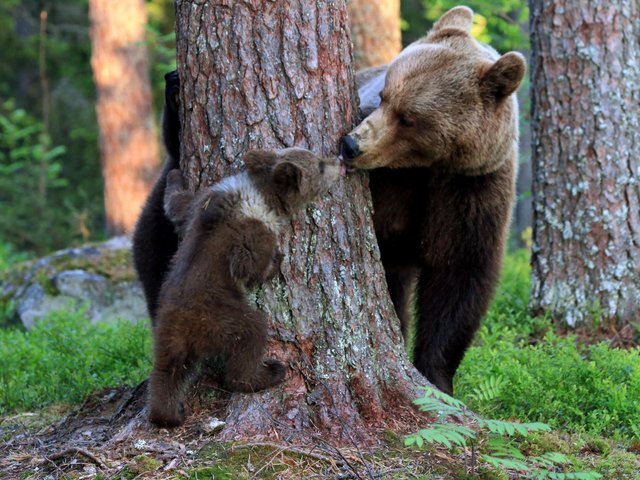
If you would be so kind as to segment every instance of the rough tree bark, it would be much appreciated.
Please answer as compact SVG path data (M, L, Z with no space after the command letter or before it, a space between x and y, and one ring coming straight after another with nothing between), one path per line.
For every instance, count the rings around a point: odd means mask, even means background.
M387 64L398 55L401 49L400 6L400 0L347 0L350 25L351 38L353 42L354 49L353 53L356 71L363 68Z
M104 198L107 228L107 234L114 235L131 231L151 186L160 161L157 137L155 132L149 76L149 64L146 46L142 43L145 39L146 10L144 0L115 1L105 0L90 0L92 55L91 61L97 93L97 116L99 129L101 159L104 182Z
M220 439L253 438L274 438L304 441L310 433L320 433L338 442L371 440L372 428L383 424L391 416L398 420L425 380L411 365L404 351L398 323L389 298L371 220L371 203L364 175L341 180L327 197L294 219L280 241L285 255L280 278L263 287L256 295L256 303L271 317L273 338L269 353L287 362L290 367L284 386L258 394L233 396L228 406L227 424ZM187 173L191 188L201 188L240 168L242 154L251 148L276 148L297 145L327 156L336 154L339 138L352 127L357 110L345 0L328 2L318 0L176 1L178 65L181 81L182 167Z
M640 82L640 40L639 5L636 0L593 0L586 2L531 0L533 154L534 176L534 220L531 307L534 313L550 312L553 317L569 327L589 326L590 321L601 318L613 329L638 318L640 295Z

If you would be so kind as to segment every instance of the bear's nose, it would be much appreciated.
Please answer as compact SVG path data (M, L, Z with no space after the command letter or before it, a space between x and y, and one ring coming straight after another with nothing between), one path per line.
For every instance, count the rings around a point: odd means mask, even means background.
M349 135L347 135L341 138L341 154L346 164L347 163L351 163L355 158L361 154L361 152L355 139Z

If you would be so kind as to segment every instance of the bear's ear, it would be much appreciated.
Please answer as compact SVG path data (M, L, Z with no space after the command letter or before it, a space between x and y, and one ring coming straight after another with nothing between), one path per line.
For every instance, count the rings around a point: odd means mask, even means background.
M514 52L509 52L502 56L490 67L482 74L480 79L481 87L487 94L499 101L515 92L520 85L524 77L526 68L524 57L520 53Z
M445 33L442 31L450 29L455 30L460 30L466 33L470 33L473 21L474 12L466 6L459 6L451 9L441 16L439 20L434 24L431 30L430 35L438 33Z
M301 168L290 162L285 161L276 165L273 171L273 175L272 177L275 185L280 192L296 192L300 190L300 186L302 175Z
M253 150L246 153L243 158L245 165L246 170L250 172L257 172L263 170L274 163L277 155L273 152L268 150Z

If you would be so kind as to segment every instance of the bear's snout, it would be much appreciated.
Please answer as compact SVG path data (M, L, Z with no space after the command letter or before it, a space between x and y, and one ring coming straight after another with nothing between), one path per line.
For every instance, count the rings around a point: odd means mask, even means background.
M350 135L347 135L341 138L341 155L344 161L347 165L352 164L355 158L359 156L362 153L359 148L357 141Z

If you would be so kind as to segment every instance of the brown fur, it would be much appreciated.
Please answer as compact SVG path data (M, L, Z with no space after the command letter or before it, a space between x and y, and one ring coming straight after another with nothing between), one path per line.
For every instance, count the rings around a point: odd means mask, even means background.
M512 95L521 83L525 69L524 58L513 51L500 57L489 47L478 43L469 35L473 14L467 7L457 7L443 15L426 37L410 45L387 67L379 103L372 99L376 77L367 71L365 80L358 80L361 104L379 106L343 140L343 155L349 167L371 170L370 184L374 206L374 225L392 298L407 338L415 284L417 322L414 364L428 379L445 392L452 392L452 378L487 309L498 279L509 224L517 166L517 103Z
M149 315L153 325L158 303L158 297L163 280L168 271L171 259L177 250L178 246L178 237L175 232L174 226L164 213L163 204L167 175L171 170L179 168L180 138L179 105L178 101L179 85L178 73L174 71L165 75L165 102L162 123L162 130L163 138L168 157L157 181L147 199L135 227L132 240L132 252L134 266L143 287Z
M225 361L224 386L231 391L252 392L270 387L284 381L285 365L274 359L262 360L267 344L267 321L265 315L248 306L245 288L266 281L277 273L282 257L277 247L277 230L280 223L330 186L339 176L340 168L338 160L320 159L303 149L286 149L278 152L254 151L245 156L246 172L225 179L195 196L184 189L180 170L174 170L168 174L165 195L165 211L168 218L176 224L183 238L161 289L154 330L155 362L150 381L149 405L151 421L158 426L171 427L182 423L185 415L182 394L193 365L202 360L219 357Z

